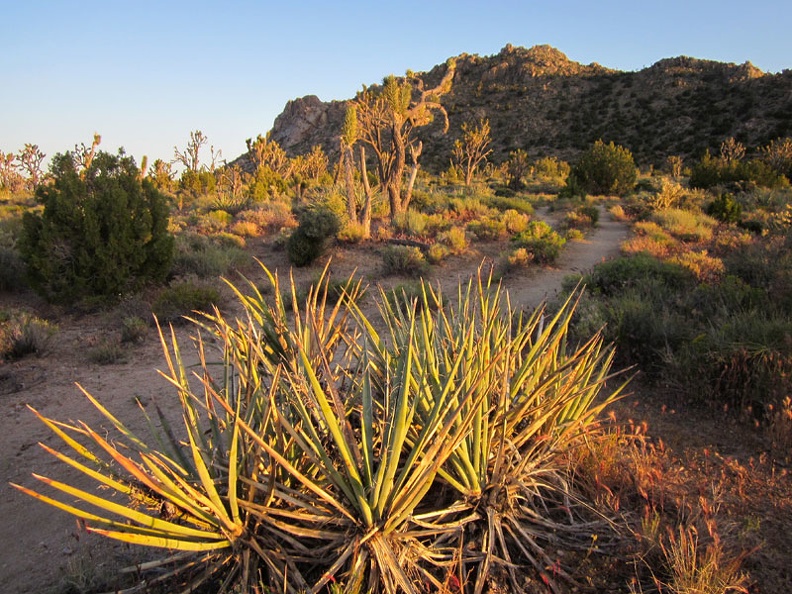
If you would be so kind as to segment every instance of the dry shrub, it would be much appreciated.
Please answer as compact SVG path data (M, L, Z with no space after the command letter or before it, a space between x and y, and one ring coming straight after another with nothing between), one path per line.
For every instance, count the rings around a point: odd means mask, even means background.
M16 315L6 315L0 319L0 359L16 360L30 354L40 355L46 352L50 340L56 329L54 325L38 317L24 313Z
M340 242L351 244L357 244L366 239L366 230L364 225L355 221L348 221L337 234L336 237Z
M717 221L711 217L700 212L696 212L675 208L670 208L657 211L652 216L653 220L675 237L685 242L702 243L712 239L714 229L717 225Z
M743 592L747 594L748 576L740 570L745 556L731 554L726 548L714 528L711 523L708 541L703 543L695 526L679 526L677 530L669 529L665 539L660 540L660 546L669 575L665 581L655 576L656 585L661 592L670 592L674 594L724 594L728 592Z
M722 279L725 273L725 267L723 261L719 258L709 256L706 250L700 252L692 251L688 251L669 258L669 262L680 265L691 271L700 282L710 283L714 283Z
M259 235L260 230L257 224L252 221L238 221L231 227L230 232L241 237L254 237Z
M284 202L273 200L262 205L260 208L244 211L239 214L239 219L243 221L247 221L255 223L259 228L271 233L296 227L298 223L292 212L290 205Z
M451 254L458 255L464 253L469 244L464 228L454 226L447 231L441 234L438 238L440 242L447 246Z
M774 457L788 464L792 458L792 398L788 396L778 405L768 405L768 410L769 424L767 432L771 442L772 452Z
M634 236L622 243L621 252L627 255L634 255L640 253L645 253L660 259L664 259L668 257L678 249L677 241L656 223L649 221L642 221L635 224L633 228Z
M521 233L526 230L530 221L530 216L513 209L509 209L503 213L501 219L508 234L513 234Z

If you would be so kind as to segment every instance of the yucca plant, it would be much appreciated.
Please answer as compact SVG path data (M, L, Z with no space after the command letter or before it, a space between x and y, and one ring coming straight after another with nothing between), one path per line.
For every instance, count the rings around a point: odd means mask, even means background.
M149 418L153 438L144 441L86 392L119 436L110 439L82 423L60 423L36 413L67 445L71 456L47 448L59 459L104 486L99 495L42 477L44 483L79 503L71 504L23 486L18 489L83 519L89 530L131 543L169 549L166 555L141 567L159 572L146 583L165 583L189 592L210 581L216 592L290 592L334 590L413 593L444 590L452 578L463 591L482 592L493 569L521 591L520 567L542 574L553 560L546 546L584 542L595 527L576 512L577 496L559 455L593 425L600 409L613 397L594 401L609 375L610 355L598 336L568 352L565 337L574 302L550 318L540 310L527 317L513 316L507 297L480 274L459 290L455 303L447 303L438 290L423 284L419 300L390 301L380 294L380 322L361 308L362 283L349 279L335 304L328 304L329 274L325 271L302 305L292 280L284 298L277 276L264 269L272 287L270 300L250 282L247 291L234 287L242 310L232 321L217 310L194 321L202 331L195 344L200 361L195 374L189 374L174 335L163 341L167 378L179 396L184 426L178 430L157 407L158 424Z
M529 315L515 315L505 294L480 272L466 287L461 285L454 306L438 307L444 297L429 285L423 285L423 306L412 309L389 305L382 316L390 322L388 343L401 344L414 334L413 311L417 311L422 335L427 338L429 357L422 375L473 396L460 403L458 431L462 437L439 472L440 479L458 492L450 516L439 505L420 519L441 519L446 526L461 528L468 555L458 556L461 545L459 530L444 530L435 524L434 558L456 566L461 583L468 577L473 592L483 592L495 564L499 573L507 574L512 589L522 592L524 580L519 564L538 572L542 580L555 590L549 567L555 575L566 576L565 569L551 556L550 547L590 548L594 531L613 527L607 518L597 516L576 494L565 459L560 454L591 432L602 409L619 396L620 388L596 400L608 379L613 351L604 348L599 334L571 351L566 343L568 328L576 303L572 297L551 317L541 307ZM419 420L436 406L431 389L417 403Z

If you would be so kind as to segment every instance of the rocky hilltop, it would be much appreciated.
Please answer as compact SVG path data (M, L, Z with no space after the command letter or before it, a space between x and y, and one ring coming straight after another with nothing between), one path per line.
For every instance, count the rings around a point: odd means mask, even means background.
M452 91L441 99L451 118L449 134L441 135L437 126L420 130L425 145L422 163L437 170L448 165L453 141L461 135L461 124L487 118L492 126L493 160L499 163L514 149L525 149L531 157L554 155L568 160L599 138L629 147L641 165L664 162L667 155L700 156L706 148L717 148L723 139L733 136L749 147L763 145L775 138L792 135L792 70L775 74L765 73L748 62L740 65L685 57L668 58L637 72L616 71L597 64L581 65L551 46L536 46L529 49L508 45L494 56L458 55ZM321 102L314 94L290 101L274 123L271 136L290 154L302 154L319 143L331 157L337 153L338 136L344 117L347 101ZM443 63L420 75L429 86L438 82L447 67Z

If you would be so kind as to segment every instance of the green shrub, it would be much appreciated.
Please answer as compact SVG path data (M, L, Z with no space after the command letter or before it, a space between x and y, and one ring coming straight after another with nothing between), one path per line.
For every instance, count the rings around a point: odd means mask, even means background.
M479 241L493 241L505 238L507 235L506 224L501 220L489 218L485 218L480 220L469 222L467 228Z
M19 247L28 268L32 286L48 300L69 303L88 297L116 298L148 281L163 281L169 270L173 254L173 239L168 230L168 209L166 197L155 189L150 181L143 179L132 158L98 152L88 170L81 173L76 170L73 156L69 153L56 155L51 165L52 183L40 185L35 196L44 207L41 213L27 212L24 217L24 231Z
M708 215L724 223L736 223L740 221L742 214L742 205L736 200L732 194L728 193L721 193L718 198L707 205L706 212Z
M690 187L695 188L708 189L716 186L731 185L742 190L755 186L770 188L788 187L788 180L773 169L770 165L758 159L746 160L727 159L723 157L713 157L708 150L700 161L693 166L689 181Z
M349 220L341 229L336 236L339 241L350 244L359 244L366 239L366 230L363 224Z
M428 220L426 215L413 209L408 209L407 212L397 215L393 222L394 231L413 237L418 237L423 236L426 229Z
M571 193L576 194L581 190L590 194L603 195L616 195L621 196L633 190L636 184L637 176L637 170L631 152L623 147L616 145L612 142L606 145L603 141L599 140L579 157L571 170L567 185Z
M14 248L0 245L0 292L11 292L20 291L27 287L26 269L24 261L18 251Z
M460 227L455 226L438 236L438 240L449 248L451 254L458 255L464 253L469 246L469 243L464 229Z
M299 225L290 236L287 242L287 251L290 261L296 266L301 267L309 265L321 256L325 251L330 239L336 235L340 228L340 221L334 212L326 208L318 207L303 210L298 215Z
M184 316L191 315L194 311L211 312L212 308L220 303L221 296L219 291L213 285L191 281L184 281L172 285L162 290L152 305L152 311L159 321L165 324L182 322Z
M440 243L434 243L428 249L426 257L431 264L439 264L449 256L451 255L451 250L447 245Z
M419 277L424 275L428 270L428 264L426 258L419 248L411 246L392 245L382 248L381 253L383 261L383 274L388 275L402 275Z
M517 234L525 231L528 227L530 220L530 216L513 209L510 209L503 212L501 219L507 233L510 234Z
M122 319L121 340L122 343L138 343L143 341L147 332L148 326L146 322L143 318L136 316L129 316Z
M497 195L492 197L487 198L485 202L486 205L502 212L513 210L526 215L532 215L534 212L534 208L531 202L524 198L518 197L502 197Z
M516 235L512 238L512 242L518 247L524 248L532 254L534 262L544 265L554 263L560 254L566 240L557 233L546 223L542 221L532 221L524 232Z

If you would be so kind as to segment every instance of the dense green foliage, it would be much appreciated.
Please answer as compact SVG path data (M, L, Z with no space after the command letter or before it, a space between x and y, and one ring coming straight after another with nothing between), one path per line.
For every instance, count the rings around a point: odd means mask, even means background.
M132 289L149 280L162 281L169 271L173 250L173 239L168 230L168 207L166 199L149 181L142 179L132 157L98 152L87 170L78 173L72 153L67 153L54 156L51 168L52 183L39 186L35 196L44 207L41 213L27 212L23 218L24 230L20 243L20 250L27 264L33 286L49 300L68 303L89 297L112 298Z
M330 209L322 207L304 209L298 216L299 225L288 239L287 248L289 259L294 265L300 267L309 265L322 255L329 241L340 230L340 222L337 215Z
M573 194L581 191L596 195L625 195L635 187L637 178L637 170L631 152L627 149L611 142L607 144L600 140L593 144L590 148L583 152L572 168L567 182L567 186Z
M742 160L719 157L713 157L708 150L700 161L692 167L689 183L691 187L706 189L717 186L728 185L743 189L751 185L772 188L788 185L788 180L765 162L759 159Z
M554 263L560 254L566 240L551 228L548 224L541 221L531 221L526 230L514 236L512 240L516 247L526 249L528 253L532 255L534 261L540 264L550 264Z

